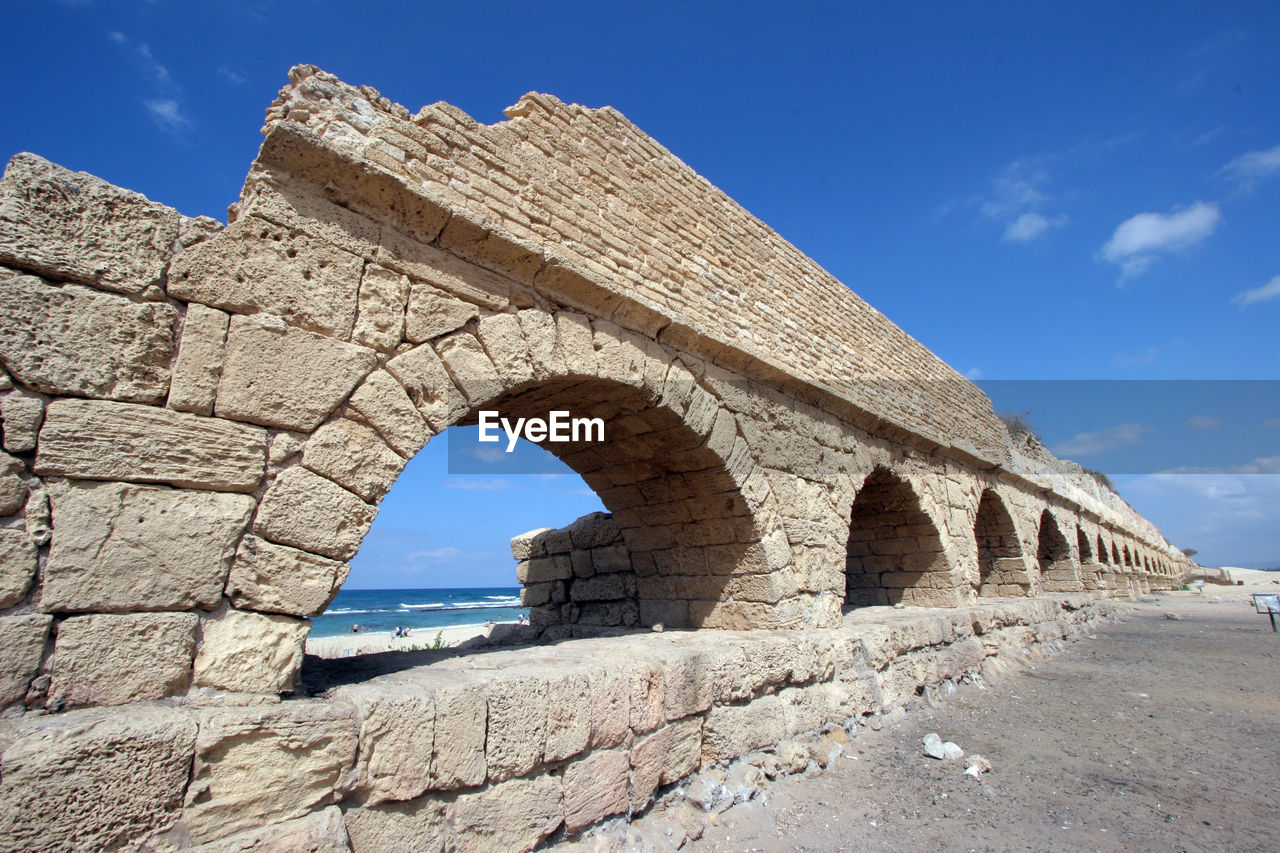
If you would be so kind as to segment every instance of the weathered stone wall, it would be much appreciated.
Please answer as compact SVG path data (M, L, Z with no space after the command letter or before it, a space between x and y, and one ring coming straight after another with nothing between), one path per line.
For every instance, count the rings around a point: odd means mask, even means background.
M226 228L25 154L12 158L0 188L0 705L9 708L0 790L17 839L48 838L52 827L82 847L108 846L171 822L180 801L192 839L310 813L297 838L332 828L335 790L348 806L351 761L398 762L358 704L298 700L307 621L332 601L383 497L405 465L433 436L487 408L530 417L558 408L606 421L605 444L549 445L600 497L612 517L522 541L526 594L543 626L839 630L847 608L874 602L963 607L991 594L1035 597L1052 589L1124 596L1174 584L1187 562L1154 528L1075 465L1008 439L981 393L616 114L529 95L503 124L484 128L444 104L409 112L312 69L300 68L269 116L266 140ZM530 779L533 768L579 753L502 751L502 725L525 732L518 702L489 691L453 706L417 685L404 692L465 747L425 790L462 791L439 807L452 826L483 826L518 789L561 798L549 825L570 824L570 775ZM54 797L32 806L72 762L94 769L74 795L82 805L104 798L130 814L71 830L79 812ZM979 505L993 499L1005 515L995 580L985 567ZM630 774L641 758L613 751L573 778ZM700 689L687 667L663 676L672 696ZM491 737L478 747L465 728L483 705ZM447 690L470 691L469 675L449 670ZM252 773L259 765L283 774L268 785ZM128 765L140 781L113 783ZM44 739L66 746L43 755Z
M690 774L795 737L914 702L921 693L950 681L1016 668L1036 646L1070 637L1115 612L1110 603L1080 595L1034 600L1024 599L949 610L857 611L839 628L803 632L671 632L563 641L552 649L488 651L479 656L420 652L416 665L352 685L340 660L314 675L316 698L270 703L230 694L200 705L135 701L127 710L92 708L0 722L0 850L138 849L165 850L190 847L207 853L255 850L371 851L528 850L550 836L569 836L610 816L641 814L660 793Z

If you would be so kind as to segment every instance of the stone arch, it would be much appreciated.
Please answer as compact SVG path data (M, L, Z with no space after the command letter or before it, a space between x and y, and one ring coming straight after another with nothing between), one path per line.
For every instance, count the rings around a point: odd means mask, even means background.
M1101 533L1099 532L1096 539L1096 545L1098 558L1098 562L1104 565L1109 564L1109 553Z
M1079 591L1081 587L1070 545L1053 514L1048 508L1041 513L1037 543L1037 561L1044 589L1048 592L1064 592Z
M1095 557L1092 544L1089 536L1082 525L1076 524L1077 546L1079 557L1079 572L1080 580L1085 590L1092 591L1106 588L1102 576L1105 567Z
M595 522L615 530L625 548L588 542L584 548L608 550L585 562L570 550L552 553L532 542L519 558L518 575L535 622L542 625L577 623L614 626L743 627L747 624L780 627L788 608L776 606L796 593L788 584L789 553L776 547L780 534L758 519L778 517L767 484L755 477L749 498L744 487L755 469L731 413L697 381L682 362L611 325L566 312L553 315L529 309L517 315L498 314L399 355L364 382L348 406L319 428L303 450L304 467L316 441L325 446L327 432L360 430L360 421L385 420L386 408L367 387L402 396L422 415L426 428L396 452L385 446L359 454L339 453L331 464L318 452L309 468L370 500L382 497L404 464L429 437L453 425L475 424L480 410L497 410L510 419L542 417L555 409L604 422L604 443L534 441L564 461L598 494L612 518ZM379 483L364 492L360 481L371 469L379 471ZM311 541L308 550L321 551L326 545ZM368 464L377 457L385 467Z
M955 606L960 598L937 526L923 509L917 494L908 481L879 465L864 481L852 505L846 563L846 604L856 606L904 603L926 606Z
M1113 540L1111 546L1111 563L1118 567L1123 565L1121 554L1114 539Z
M1012 517L999 495L992 488L982 491L974 527L974 536L977 548L978 564L977 591L980 597L1000 595L1026 596L1031 594L1031 584L1017 531Z
M1127 568L1133 568L1134 565L1132 556L1127 542L1123 547L1122 551L1123 561L1123 565Z

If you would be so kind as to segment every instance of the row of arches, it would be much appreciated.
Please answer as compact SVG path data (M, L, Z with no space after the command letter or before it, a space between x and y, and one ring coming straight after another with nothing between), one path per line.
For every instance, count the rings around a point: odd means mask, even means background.
M977 566L951 565L941 533L907 479L879 466L867 477L853 504L848 537L845 605L854 606L905 604L952 607L974 597L1025 597L1047 592L1107 591L1140 591L1128 578L1143 575L1175 575L1172 564L1112 535L1108 543L1101 527L1093 537L1077 522L1074 550L1062 523L1047 507L1040 512L1030 548L1020 533L1012 512L995 488L983 489L973 522L973 543Z

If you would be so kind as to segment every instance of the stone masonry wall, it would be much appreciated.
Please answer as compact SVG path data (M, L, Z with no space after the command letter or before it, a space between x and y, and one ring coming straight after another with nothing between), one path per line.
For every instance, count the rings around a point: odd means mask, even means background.
M0 850L193 849L207 853L258 850L309 850L315 853L530 850L545 839L570 837L605 818L638 814L688 775L762 749L799 771L810 761L775 747L797 735L844 725L908 704L942 684L1017 668L1036 647L1069 638L1115 612L1110 603L1080 595L1048 600L1023 599L950 610L912 610L850 616L839 629L802 632L671 632L564 641L551 648L485 652L482 656L422 652L416 666L348 685L339 661L312 686L315 698L269 703L224 694L221 701L195 705L140 701L120 710L94 708L0 721Z
M208 841L295 816L297 839L343 826L354 843L419 826L457 834L459 848L494 843L480 828L539 815L535 836L595 819L597 803L621 804L617 785L601 794L590 780L626 778L630 809L645 738L695 716L702 761L713 726L702 659L743 647L714 632L583 646L649 674L625 678L629 725L594 734L611 710L553 723L550 707L581 707L582 671L552 680L563 646L495 653L318 700L303 679L303 644L311 622L335 596L388 488L428 440L486 407L525 417L561 408L606 421L606 442L549 446L598 494L611 516L522 541L526 595L545 624L792 632L760 643L846 650L845 621L892 622L896 610L857 606L880 600L948 607L928 624L949 625L984 593L977 523L987 495L1009 515L1025 580L1019 601L984 604L1025 627L1102 607L1082 599L1037 598L1050 587L1109 597L1171 586L1189 563L1152 526L1076 466L1008 439L981 393L610 109L591 111L531 95L489 129L441 104L410 120L407 110L310 68L299 68L269 115L266 139L225 228L24 153L12 158L0 184L0 720L0 833L11 847L112 847L173 827L161 847ZM773 721L817 720L774 697L830 679L808 665L723 694L719 705L761 701ZM1036 559L1050 524L1062 538L1049 567ZM692 736L673 727L647 747L657 754ZM1099 542L1096 571L1079 542ZM505 659L513 665L491 679L484 666ZM954 639L959 656L979 623ZM1010 643L1034 639L1008 623Z

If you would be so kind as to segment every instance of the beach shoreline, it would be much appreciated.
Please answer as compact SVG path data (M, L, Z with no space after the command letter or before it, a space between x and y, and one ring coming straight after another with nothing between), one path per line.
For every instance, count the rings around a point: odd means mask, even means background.
M309 637L306 641L306 654L327 658L337 658L390 651L407 651L431 647L439 633L442 642L451 648L477 636L486 637L491 629L482 623L434 628L414 629L412 635L407 637L394 637L392 631L381 631L362 633L351 633L327 637Z

